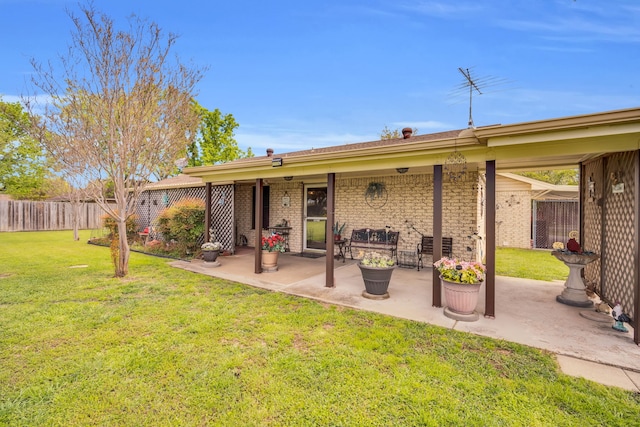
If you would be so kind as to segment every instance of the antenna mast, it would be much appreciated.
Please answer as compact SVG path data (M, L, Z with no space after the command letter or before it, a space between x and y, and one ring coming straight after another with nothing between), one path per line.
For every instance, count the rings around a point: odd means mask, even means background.
M465 77L466 81L463 85L469 87L469 114L468 125L471 129L474 125L472 115L472 106L473 92L474 88L481 96L482 92L472 77L470 72L468 68L464 69L459 67L458 69L463 76Z
M473 99L474 91L480 95L488 93L485 89L489 87L506 84L504 83L511 83L505 79L489 76L483 77L479 77L472 74L472 69L466 68L458 67L458 71L462 74L464 78L462 83L456 87L455 92L459 95L466 95L468 89L469 103L469 115L468 124L469 128L474 127L473 116Z

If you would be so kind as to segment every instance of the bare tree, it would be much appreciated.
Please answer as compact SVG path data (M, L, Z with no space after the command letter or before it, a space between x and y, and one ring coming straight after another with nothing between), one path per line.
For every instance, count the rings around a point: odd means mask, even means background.
M172 168L175 160L182 156L195 135L199 119L192 106L193 93L203 71L185 66L168 55L178 36L170 34L166 37L157 25L132 16L127 31L117 30L112 19L94 9L92 2L88 6L81 6L81 16L68 12L75 26L68 52L60 57L62 74L57 74L50 62L46 67L32 59L35 70L33 81L36 91L42 91L49 99L44 105L37 105L41 97L27 96L25 102L32 114L42 111L34 131L47 150L60 164L61 169L74 188L84 188L86 197L91 198L117 223L119 240L114 260L116 277L127 276L130 251L126 233L126 220L135 213L136 200L151 176L160 167ZM112 181L115 206L107 201L107 184Z

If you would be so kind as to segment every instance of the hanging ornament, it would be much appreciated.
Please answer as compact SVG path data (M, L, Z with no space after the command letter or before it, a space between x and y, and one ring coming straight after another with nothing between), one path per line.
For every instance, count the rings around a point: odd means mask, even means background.
M445 161L444 166L444 174L448 181L455 183L461 182L465 179L467 170L467 166L466 157L461 153L457 151L457 139L454 146L454 152L449 155Z

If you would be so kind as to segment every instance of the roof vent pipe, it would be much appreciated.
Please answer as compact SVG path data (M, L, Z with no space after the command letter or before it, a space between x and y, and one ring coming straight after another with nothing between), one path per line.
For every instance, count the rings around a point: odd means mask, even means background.
M271 148L267 148L266 152L268 157L272 157L274 152L275 151Z
M402 131L403 138L406 139L410 138L412 135L413 130L412 129L407 127L408 128L403 128Z

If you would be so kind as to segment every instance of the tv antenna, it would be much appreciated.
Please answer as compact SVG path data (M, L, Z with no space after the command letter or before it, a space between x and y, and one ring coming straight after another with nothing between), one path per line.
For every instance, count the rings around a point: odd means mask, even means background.
M459 67L458 70L464 77L463 82L455 90L459 92L466 92L468 88L469 104L469 115L468 124L469 128L474 127L473 118L473 98L474 90L479 95L483 94L485 88L495 86L508 82L504 79L489 76L487 77L480 77L474 76L469 68L463 68Z

